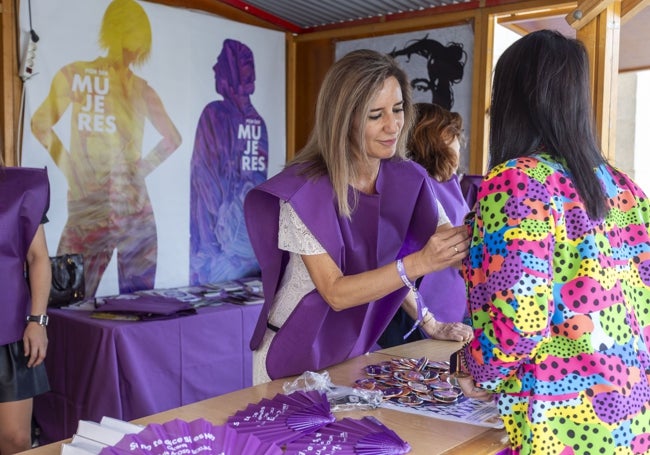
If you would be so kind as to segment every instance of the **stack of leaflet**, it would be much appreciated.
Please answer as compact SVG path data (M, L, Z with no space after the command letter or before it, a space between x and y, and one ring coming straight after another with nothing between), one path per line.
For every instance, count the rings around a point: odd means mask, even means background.
M94 421L84 420L79 421L77 430L70 443L66 443L62 444L61 455L92 455L99 454L105 447L115 445L126 436L124 435L136 434L142 431L145 427L117 419L104 416L99 423Z

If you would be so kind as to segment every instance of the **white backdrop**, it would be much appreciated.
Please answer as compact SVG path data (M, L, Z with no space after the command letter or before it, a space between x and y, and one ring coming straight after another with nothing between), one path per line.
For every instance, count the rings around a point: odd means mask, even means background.
M203 108L208 102L222 98L215 91L215 82L212 68L226 38L237 40L248 46L254 53L256 76L255 91L250 100L266 123L269 134L269 177L280 170L285 160L285 51L284 34L227 20L213 15L140 1L150 21L153 41L151 56L144 66L132 69L157 92L168 113L182 137L182 144L173 154L147 177L147 186L152 203L158 231L157 288L187 285L188 281L189 243L189 190L190 164L197 121ZM54 74L63 66L74 61L91 61L105 53L97 44L102 17L111 0L31 0L31 26L39 37L33 77L25 82L25 105L21 166L48 167L51 186L51 201L46 232L50 254L54 255L67 217L66 196L67 182L42 145L34 138L29 127L32 113L46 98ZM104 295L117 293L117 274L114 256L95 294ZM27 0L22 0L20 7L21 46L25 45L30 22ZM150 125L145 127L143 151L148 151L160 139ZM70 136L65 115L55 128L66 146Z

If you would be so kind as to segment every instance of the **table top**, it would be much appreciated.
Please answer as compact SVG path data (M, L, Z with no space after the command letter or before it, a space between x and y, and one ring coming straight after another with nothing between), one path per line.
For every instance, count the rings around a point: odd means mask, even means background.
M507 444L506 431L433 418L384 408L380 409L336 412L337 420L344 417L359 418L370 414L395 432L412 447L411 454L443 454L448 455L455 454L490 455L500 452ZM151 423L163 423L177 418L188 421L204 418L216 424L226 423L227 418L250 403L255 403L264 398L270 398L283 391L283 385L294 378L286 378L247 388L138 419L132 422L144 425ZM357 357L327 369L333 383L339 385L351 385L360 377L364 366L394 357L404 357L417 358L425 356L431 360L446 360L452 352L460 348L461 343L429 340L422 340L417 342L394 347ZM62 441L23 452L30 455L54 455L60 453Z

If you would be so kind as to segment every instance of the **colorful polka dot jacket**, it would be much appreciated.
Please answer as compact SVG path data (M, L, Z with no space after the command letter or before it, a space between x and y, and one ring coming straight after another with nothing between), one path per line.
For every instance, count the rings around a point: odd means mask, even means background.
M503 163L492 170L481 185L473 223L470 253L463 265L475 338L465 349L467 368L481 387L494 391L514 452L524 454L563 454L646 454L650 453L650 248L650 205L644 192L624 174L608 166L596 169L609 201L610 210L603 222L590 220L565 167L545 153Z

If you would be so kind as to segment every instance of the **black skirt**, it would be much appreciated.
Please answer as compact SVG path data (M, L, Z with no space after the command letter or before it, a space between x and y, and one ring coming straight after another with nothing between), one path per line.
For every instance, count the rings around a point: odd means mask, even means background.
M24 345L22 340L5 345L0 346L0 402L7 402L24 400L49 391L49 384L44 363L32 368L27 368L28 357L24 356Z

